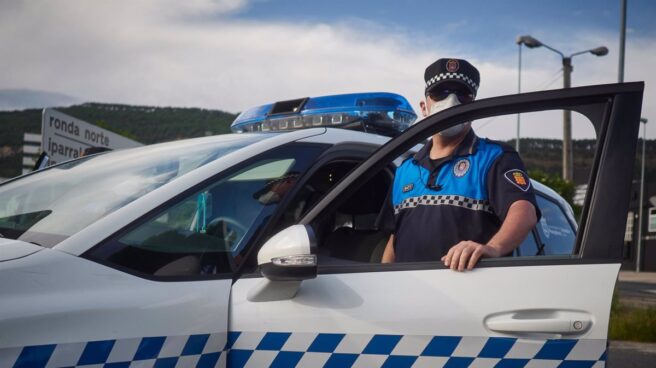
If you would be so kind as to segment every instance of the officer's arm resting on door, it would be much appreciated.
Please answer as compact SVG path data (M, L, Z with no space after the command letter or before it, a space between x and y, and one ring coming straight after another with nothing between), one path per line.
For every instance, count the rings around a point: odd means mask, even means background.
M537 222L537 215L535 206L531 202L524 200L520 200L515 202L511 205L499 231L485 245L470 241L463 241L452 247L442 260L446 266L454 270L463 271L467 269L471 271L480 258L487 258L500 257L510 253L520 245Z
M540 218L540 214L530 180L524 169L524 165L518 153L511 149L504 147L504 153L497 158L488 171L486 179L489 204L501 223L499 230L484 245L471 241L462 241L450 248L448 252L442 259L446 266L458 271L471 270L481 258L488 258L499 257L511 254L513 250L519 246Z

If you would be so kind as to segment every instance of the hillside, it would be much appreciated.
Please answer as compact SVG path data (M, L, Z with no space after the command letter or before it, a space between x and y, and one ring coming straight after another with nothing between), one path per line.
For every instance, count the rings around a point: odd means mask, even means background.
M208 135L230 133L230 125L237 115L221 111L193 108L155 107L92 103L86 103L69 107L56 109L64 113L86 121L143 143L147 144ZM21 174L23 137L23 133L40 133L41 127L41 109L28 109L20 111L0 111L0 177L11 177Z
M193 108L156 107L92 103L87 103L64 108L57 108L58 110L146 144L207 135L230 133L229 127L236 115L221 111ZM41 109L29 109L21 111L0 111L0 177L11 177L20 174L22 158L23 132L40 133L41 123ZM521 153L528 169L538 169L551 174L561 174L562 140L527 138L521 140ZM587 182L594 153L595 140L574 140L574 176L576 185ZM656 140L648 140L647 145L647 179L656 178ZM641 142L639 144L633 164L637 175L640 169ZM514 140L507 142L514 146Z

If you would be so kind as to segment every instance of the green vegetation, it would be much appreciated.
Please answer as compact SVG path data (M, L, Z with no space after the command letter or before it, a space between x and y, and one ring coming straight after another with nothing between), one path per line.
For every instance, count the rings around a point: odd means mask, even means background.
M112 104L88 103L59 109L59 111L125 136L145 144L149 144L207 135L224 134L230 132L230 125L237 115L221 111L195 108L183 108L136 106Z
M551 188L565 199L572 207L576 218L579 219L582 211L582 206L573 203L573 198L576 190L576 186L573 182L565 180L559 174L551 174L539 169L533 169L528 171L529 177Z
M617 291L614 293L611 311L609 330L609 339L614 340L620 340L644 342L656 342L656 309L652 308L642 308L620 304Z
M183 108L136 106L113 104L87 103L85 104L56 109L62 112L145 144L149 144L187 138L198 137L207 135L224 134L230 132L230 125L237 115L217 110L211 110L195 108ZM33 133L40 134L42 109L29 109L21 111L0 111L0 177L12 177L20 174L22 165L23 133Z
M540 169L534 169L528 171L529 177L540 182L541 183L546 185L555 191L571 204L573 204L572 199L575 193L575 186L573 182L568 181L564 179L559 175L555 174L550 174Z

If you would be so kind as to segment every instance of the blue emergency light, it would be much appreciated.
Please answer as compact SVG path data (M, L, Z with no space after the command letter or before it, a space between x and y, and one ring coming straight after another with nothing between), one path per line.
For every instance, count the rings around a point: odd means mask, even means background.
M406 129L416 120L417 116L408 102L403 96L391 93L354 93L281 101L274 103L251 108L241 113L231 125L232 131L237 133L267 131L285 131L315 127L337 127L365 131L390 136L396 136Z

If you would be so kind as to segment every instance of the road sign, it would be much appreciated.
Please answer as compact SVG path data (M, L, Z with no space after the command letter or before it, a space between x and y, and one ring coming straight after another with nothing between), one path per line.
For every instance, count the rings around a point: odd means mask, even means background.
M648 226L648 232L656 232L656 207L653 207L649 209Z
M52 164L80 157L86 149L94 147L107 148L113 150L142 146L142 144L79 119L70 116L50 108L43 109L42 120L42 148L50 157L50 161Z

